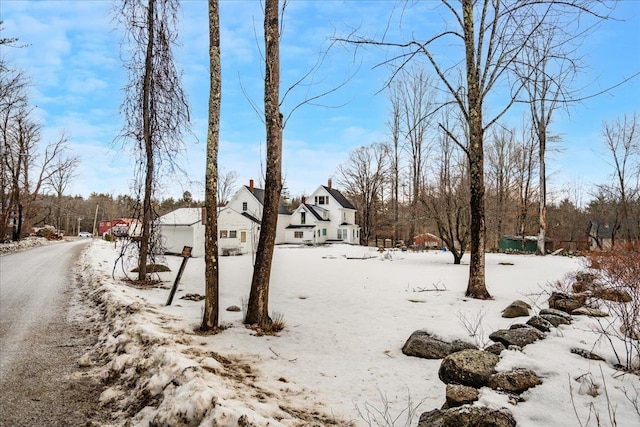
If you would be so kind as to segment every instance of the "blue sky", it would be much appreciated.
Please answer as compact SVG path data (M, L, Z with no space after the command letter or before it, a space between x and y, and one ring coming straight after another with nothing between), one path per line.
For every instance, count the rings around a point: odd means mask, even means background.
M127 77L120 58L121 33L113 20L112 1L45 1L3 0L0 6L4 37L18 37L26 48L3 48L2 54L16 67L25 70L32 80L32 100L42 124L44 140L53 140L63 131L68 135L73 151L82 158L77 177L68 192L87 196L92 192L106 192L114 195L130 193L133 170L131 150L113 142L123 125L119 110ZM292 195L308 194L335 174L336 167L358 146L387 140L388 99L380 91L389 73L385 67L375 67L392 53L376 48L360 49L338 46L333 48L314 77L314 85L292 91L282 108L285 116L308 94L316 94L347 80L346 86L320 101L325 106L304 106L293 113L285 129L283 163L286 184ZM238 172L240 185L252 178L259 180L264 154L264 126L251 104L262 105L262 10L260 1L221 1L223 84L220 153L219 161L221 170ZM403 25L387 25L392 12L399 17L398 5L390 1L294 0L289 4L285 17L281 50L283 91L316 64L318 54L326 49L333 34L347 34L352 28L374 37L386 30L389 36L434 34L442 28L442 11L434 1L419 2L403 19ZM560 150L549 153L549 169L552 191L557 195L577 182L588 189L591 185L606 182L611 171L604 157L600 135L603 122L640 109L640 77L630 82L602 96L585 101L556 116L551 131L562 135ZM207 5L205 0L182 1L179 47L175 50L176 60L183 73L183 81L191 106L194 137L187 138L180 163L189 176L173 175L161 188L159 197L179 197L186 189L202 200L208 100L208 38ZM604 23L581 47L587 67L576 86L585 87L584 94L595 93L640 71L640 0L620 1L614 14L619 20ZM516 110L506 120L514 120L513 127L521 120Z

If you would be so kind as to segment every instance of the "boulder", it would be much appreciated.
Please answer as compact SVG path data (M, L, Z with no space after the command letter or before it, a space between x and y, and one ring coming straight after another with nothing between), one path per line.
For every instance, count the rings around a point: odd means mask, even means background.
M510 324L509 329L512 330L521 329L532 328L532 326L526 324L516 323L511 325Z
M578 355L582 357L591 360L602 361L606 360L604 358L594 353L584 349L578 348L571 348L571 353Z
M459 340L449 342L435 335L423 330L418 330L413 332L404 345L402 351L405 355L429 359L441 359L450 354L466 349L477 349L476 345Z
M570 314L575 315L580 315L592 317L607 317L609 314L605 312L595 308L589 307L584 306L575 310Z
M535 372L527 369L517 369L509 371L501 372L492 375L489 381L489 387L495 390L505 391L511 393L519 394L537 385L541 384L541 381Z
M547 320L540 316L533 316L527 321L527 325L528 325L537 329L542 332L550 332L550 330L553 326L554 325Z
M240 312L241 310L241 308L235 305L233 305L226 308L226 311L235 312Z
M417 427L512 427L516 426L516 422L511 412L507 408L502 408L497 410L486 407L464 406L445 410L434 410L422 414Z
M570 295L559 292L553 292L548 300L548 304L550 308L562 311L570 314L574 310L583 306L585 302L586 298L586 294L574 294Z
M438 374L440 379L447 384L459 384L479 388L487 385L490 377L495 372L495 368L500 358L494 354L485 351L468 349L448 355L444 358L440 366Z
M505 330L504 329L493 332L489 337L493 342L500 342L508 348L513 345L523 347L536 341L544 338L544 334L535 328L527 326L523 328Z
M550 308L547 309L544 309L540 310L540 315L553 315L561 317L571 322L572 318L570 314L563 311L558 310Z
M542 314L539 316L551 323L556 329L559 325L568 324L566 325L571 324L571 321L566 319L566 317L563 317L550 314Z
M479 392L476 388L462 385L451 384L447 384L446 389L446 401L445 405L443 409L458 407L466 404L470 404L478 400Z
M532 307L527 303L521 300L517 300L513 302L502 311L502 318L511 318L529 316L529 310Z
M419 420L417 427L443 427L443 416L446 410L438 409L434 409L434 410L422 413Z
M506 348L502 343L498 342L496 342L486 347L484 350L498 356L502 353L502 351L506 350Z

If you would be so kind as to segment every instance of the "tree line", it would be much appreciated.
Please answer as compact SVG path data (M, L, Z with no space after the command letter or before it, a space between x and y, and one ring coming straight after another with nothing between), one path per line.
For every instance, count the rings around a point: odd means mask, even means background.
M457 265L469 244L469 174L463 151L443 132L425 123L425 136L416 148L415 139L395 137L401 133L399 124L390 134L389 141L362 146L353 150L346 161L337 168L337 178L345 193L358 209L357 220L362 229L362 244L381 239L390 239L394 244L410 246L422 233L432 233L438 236L451 253ZM566 184L552 196L552 201L546 205L547 237L553 240L555 248L578 252L587 248L589 237L598 242L598 236L590 227L591 221L610 227L614 244L637 240L640 227L640 123L637 112L603 124L600 144L604 155L598 168L609 170L611 179L606 183L595 184L588 189L580 182ZM519 237L538 236L540 200L538 145L532 127L512 128L498 126L489 133L486 143L486 213L487 251L498 251L500 237L505 235ZM402 105L408 98L390 98L390 105Z

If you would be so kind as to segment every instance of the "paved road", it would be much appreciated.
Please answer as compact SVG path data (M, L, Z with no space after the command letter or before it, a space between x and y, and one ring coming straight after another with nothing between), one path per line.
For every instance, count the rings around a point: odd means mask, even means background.
M55 244L6 255L0 257L0 426L81 426L101 424L96 421L100 416L97 402L100 392L99 386L88 379L70 379L71 374L83 372L77 362L78 358L87 351L93 339L82 323L76 303L78 290L73 279L74 265L88 241Z

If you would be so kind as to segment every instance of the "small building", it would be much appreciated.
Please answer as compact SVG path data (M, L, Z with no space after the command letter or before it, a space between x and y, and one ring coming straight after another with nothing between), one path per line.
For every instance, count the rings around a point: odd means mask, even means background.
M160 217L157 221L160 237L160 242L164 253L181 253L184 246L188 246L192 247L191 256L196 257L203 257L205 252L204 245L205 227L202 222L202 208L179 208Z
M626 221L606 220L599 219L590 221L587 228L587 232L590 244L590 250L609 251L615 246L639 241L640 237L638 222L633 220ZM631 241L627 242L629 237Z
M502 252L514 252L537 253L538 236L501 236L499 240L499 250ZM545 238L545 249L547 253L553 251L553 241L549 238Z

